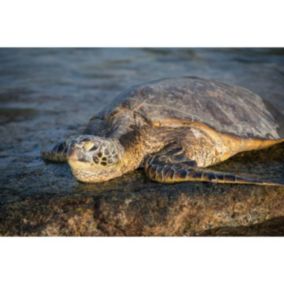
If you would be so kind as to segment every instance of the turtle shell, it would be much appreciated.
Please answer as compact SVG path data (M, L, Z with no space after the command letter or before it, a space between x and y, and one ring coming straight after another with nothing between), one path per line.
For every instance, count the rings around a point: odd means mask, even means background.
M193 77L181 77L179 78L169 78L156 81L133 87L125 92L118 96L113 105L103 114L106 115L118 107L134 111L150 121L160 121L172 119L176 119L192 121L197 121L206 124L223 133L233 134L242 137L253 137L270 139L279 138L279 134L277 130L279 126L269 109L260 96L247 89L237 86L228 85L214 80L210 80Z

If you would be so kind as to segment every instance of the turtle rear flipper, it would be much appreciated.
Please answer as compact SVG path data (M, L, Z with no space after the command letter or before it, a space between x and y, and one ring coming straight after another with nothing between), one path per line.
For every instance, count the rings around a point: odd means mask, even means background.
M145 163L145 171L147 175L151 180L156 181L162 183L176 183L189 181L198 182L220 183L223 184L249 184L267 186L277 186L284 187L284 184L280 184L251 178L238 176L231 173L214 171L202 168L197 168L195 162L188 159L178 147L175 152L174 148L167 151L164 150L154 156L147 159Z
M54 162L66 162L67 160L67 153L68 149L67 144L66 142L62 142L57 144L49 151L45 151L41 152L41 156L44 160Z

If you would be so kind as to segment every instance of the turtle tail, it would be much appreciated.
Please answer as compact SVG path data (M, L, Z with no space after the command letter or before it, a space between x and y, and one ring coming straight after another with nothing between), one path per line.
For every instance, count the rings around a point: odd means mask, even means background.
M67 154L68 148L66 142L56 144L50 151L45 151L41 152L41 156L43 160L54 162L66 162L67 160Z

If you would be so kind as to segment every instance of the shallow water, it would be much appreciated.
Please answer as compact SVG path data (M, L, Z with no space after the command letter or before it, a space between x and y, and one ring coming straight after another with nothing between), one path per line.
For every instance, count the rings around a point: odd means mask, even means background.
M78 184L73 178L67 165L46 163L40 159L40 151L72 134L79 133L90 117L107 105L122 91L132 85L165 77L185 75L192 75L215 79L228 83L234 83L248 88L259 94L284 116L284 49L0 49L0 56L0 163L0 203L15 201L24 196L36 193L65 194L76 191L83 192L109 190L132 190L154 184L147 180L140 170L108 183L93 185ZM272 152L238 157L219 166L218 168L248 175L261 176L271 180L284 181L283 149L277 149ZM156 184L153 186L171 188L175 186ZM279 120L284 123L283 119L279 114ZM178 187L184 188L185 184Z

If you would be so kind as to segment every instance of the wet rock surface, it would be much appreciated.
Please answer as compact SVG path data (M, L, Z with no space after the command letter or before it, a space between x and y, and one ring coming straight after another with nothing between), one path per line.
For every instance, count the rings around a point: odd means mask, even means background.
M142 171L137 171L107 183L92 185L78 184L73 178L67 165L46 163L40 159L40 150L73 134L79 133L90 117L110 102L122 91L131 85L169 76L195 75L241 85L258 93L269 103L277 114L279 120L283 125L284 93L284 52L280 49L210 49L31 49L1 49L0 54L0 157L0 235L174 235L284 235L284 190L276 187L213 185L202 183L188 183L172 185L162 185L148 181ZM261 151L241 154L214 168L218 169L284 183L284 145Z
M0 209L0 235L80 235L87 236L91 235L100 236L149 236L226 235L282 235L284 231L284 200L284 190L279 188L265 188L241 186L235 187L193 184L176 187L163 187L152 184L144 188L128 191L114 189L104 192L96 193L74 193L66 195L35 195L20 201L7 204ZM268 222L268 229L264 229L260 224ZM275 225L271 220L278 219Z

